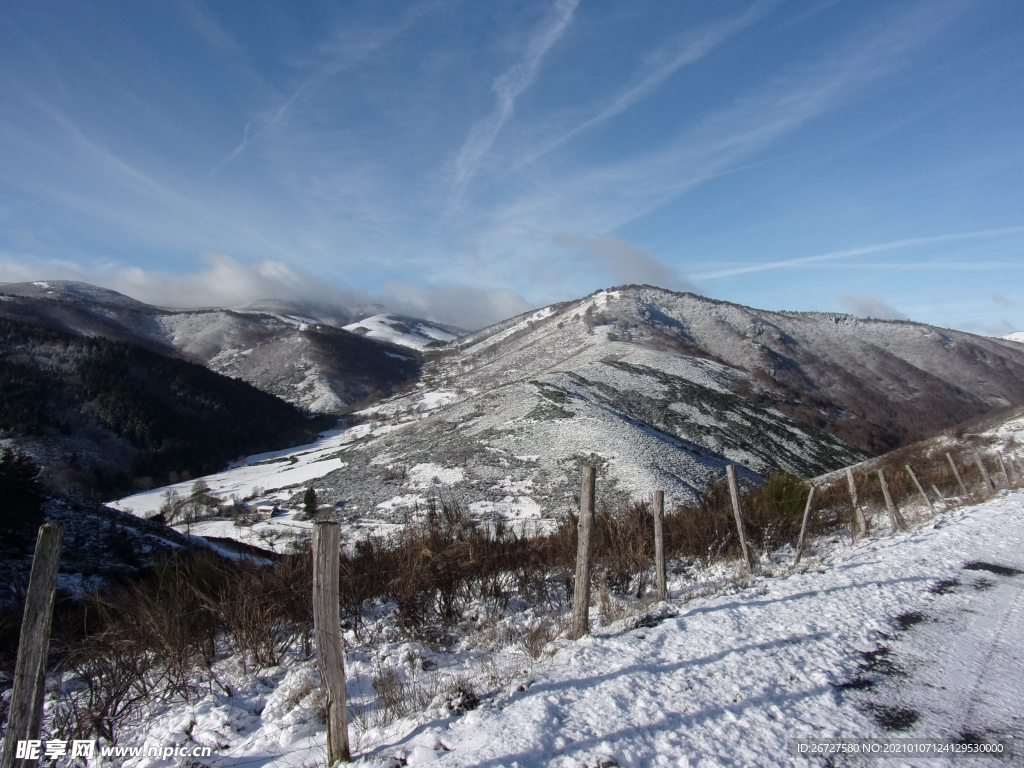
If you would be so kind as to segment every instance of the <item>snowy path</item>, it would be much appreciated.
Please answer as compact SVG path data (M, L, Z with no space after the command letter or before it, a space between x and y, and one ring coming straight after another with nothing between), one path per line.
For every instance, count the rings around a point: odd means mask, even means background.
M438 726L427 725L401 744L379 748L376 757L399 755L411 765L437 761L438 766L594 766L613 761L619 765L766 766L821 763L787 757L787 738L872 737L954 738L967 732L1023 735L1024 679L1021 663L1024 623L1024 576L963 567L978 562L1024 571L1024 494L1018 492L941 517L941 523L846 549L810 570L778 579L760 579L737 593L691 602L655 627L600 634L570 645L537 670L528 690ZM1006 764L990 760L893 760L898 765ZM881 724L902 713L904 730L887 730Z

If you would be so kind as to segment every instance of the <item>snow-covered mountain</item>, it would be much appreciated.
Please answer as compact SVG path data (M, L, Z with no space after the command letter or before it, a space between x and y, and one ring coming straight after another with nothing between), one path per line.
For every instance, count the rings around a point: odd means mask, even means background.
M218 373L240 378L313 413L340 413L369 398L388 396L418 375L419 364L409 349L369 340L339 327L355 318L340 310L274 301L260 302L233 309L179 309L150 306L110 290L72 281L41 281L33 283L0 283L0 315L80 335L100 336L139 343L156 351L202 363Z
M581 354L601 356L604 344L624 344L716 361L746 374L749 387L737 380L734 391L835 434L866 449L879 452L911 441L991 409L1024 399L1024 355L1019 347L986 337L904 321L867 320L844 314L824 313L771 312L645 286L628 286L525 314L458 340L459 355L449 367L466 387L479 378L498 383L545 371Z
M345 326L346 330L363 335L369 338L407 347L418 350L435 349L441 348L467 333L464 329L434 323L420 319L390 314L378 314Z
M1024 331L1018 331L1005 335L999 338L1006 340L1019 342L1024 343Z
M779 469L807 477L860 460L866 448L903 444L1007 403L1024 400L1024 350L1014 344L908 322L872 321L837 314L768 312L654 288L634 286L599 292L585 298L531 312L461 338L427 361L417 389L357 413L355 427L323 444L295 453L295 464L281 454L262 470L249 466L210 481L225 494L249 495L254 485L281 502L294 502L311 482L351 525L372 527L397 523L439 491L457 498L475 517L547 520L573 505L581 464L597 464L604 500L629 499L664 488L670 501L692 500L709 481L722 477L726 463L737 464L746 483ZM157 492L123 503L142 513L158 502Z
M0 283L0 295L8 297L43 298L65 302L85 302L119 306L140 308L148 306L143 303L116 291L77 281L58 280L16 283Z

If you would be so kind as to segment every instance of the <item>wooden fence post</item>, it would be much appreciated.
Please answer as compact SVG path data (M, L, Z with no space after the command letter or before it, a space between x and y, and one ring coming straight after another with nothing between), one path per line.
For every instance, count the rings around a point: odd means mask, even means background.
M663 516L664 512L664 491L659 490L654 492L654 504L653 515L655 543L655 556L657 599L660 602L667 600L667 585L666 566L664 546Z
M595 523L595 486L596 468L587 465L583 469L578 528L578 541L572 625L572 639L578 639L589 633L589 610L593 547L593 538Z
M934 515L936 511L933 504L920 483L911 465L906 463L906 468L914 484L929 508Z
M997 459L1001 469L1004 479L1004 486L1009 488L1010 484L1010 480L1008 470L1003 458L1001 454L997 454Z
M997 489L984 463L980 453L975 452L975 461L982 475L984 483L992 490Z
M327 765L351 761L347 725L346 680L342 639L340 630L339 571L340 525L333 521L316 521L313 527L313 596L314 630L318 666L327 695Z
M1018 471L1016 466L1014 462L1013 455L1011 454L1005 456L1006 465L1008 466L1014 483L1018 482Z
M752 573L754 569L754 561L752 553L747 543L745 533L742 516L735 466L731 464L727 466L727 475L733 509L742 551L746 564Z
M939 488L933 483L931 486L938 499L942 501L945 507L948 508L948 502L946 498Z
M846 474L853 510L855 524L859 529L860 535L867 535L868 529L867 522L862 510L858 502L858 496L853 473L852 468L846 467Z
M799 564L805 542L806 531L810 513L812 506L812 502L815 491L815 486L811 484L803 516L801 528L793 563L793 567Z
M1014 477L1014 482L1021 482L1021 467L1018 463L1017 454L1011 454L1006 458L1010 460L1010 470Z
M23 762L15 756L18 740L38 740L40 736L45 690L45 677L54 599L64 530L60 524L46 523L39 528L34 553L23 615L3 752L0 761L1 768L13 768Z
M907 530L906 523L894 502L884 475L884 470L879 469L877 472L891 524L893 534L898 530Z
M956 465L950 453L946 453L947 458L962 492L964 497L970 501L974 500L972 495L968 490L964 483Z

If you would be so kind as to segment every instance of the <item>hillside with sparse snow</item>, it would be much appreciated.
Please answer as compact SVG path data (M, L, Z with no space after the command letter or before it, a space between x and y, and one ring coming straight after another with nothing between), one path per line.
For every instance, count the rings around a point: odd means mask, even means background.
M786 471L806 478L861 460L868 455L842 435L898 443L1024 397L1024 354L1002 342L910 323L859 320L848 315L766 312L644 286L598 292L584 299L531 312L451 342L444 353L429 359L416 389L353 414L347 429L299 451L259 458L208 480L221 495L261 498L296 508L306 485L315 485L324 504L355 533L390 530L441 493L459 501L475 519L510 521L543 529L573 506L581 465L598 466L602 498L612 503L644 497L663 488L670 504L692 501L733 462L745 484L755 484L771 472ZM147 515L161 506L160 490L122 500L118 505ZM297 524L284 538L304 535Z
M160 353L199 362L221 374L241 379L313 413L342 414L361 401L395 393L417 377L420 363L407 348L369 340L335 325L352 319L348 314L279 302L258 302L235 309L178 309L154 307L109 290L70 281L41 281L34 283L3 283L0 290L8 299L0 302L0 316L82 336L99 336L138 343Z
M874 756L878 765L979 766L994 762L972 750L997 749L1014 765L1021 737L1024 678L1020 664L1024 587L1024 493L1019 489L1024 418L1017 408L957 440L936 437L936 446L959 454L982 446L990 461L1007 457L997 490L974 488L989 499L975 505L955 496L951 476L930 510L916 498L899 499L909 530L892 532L881 509L869 509L870 535L851 541L845 528L812 539L799 565L793 565L792 545L759 553L756 573L747 573L740 561L670 560L666 603L594 595L590 634L573 642L557 619L559 609L512 599L496 614L487 613L484 598L473 598L461 624L441 642L418 642L400 634L395 604L368 605L361 631L345 623L347 690L351 747L358 764L380 768L429 765L446 766L773 766L793 764L793 739L880 740L908 749L934 749L923 761L919 750L894 757ZM322 758L326 738L316 661L296 650L257 674L246 673L237 654L217 659L209 670L218 685L200 688L195 699L163 704L148 716L126 720L118 735L123 744L185 743L212 747L202 765L299 766ZM127 759L132 768L157 768L157 761Z
M347 330L377 340L418 350L439 349L467 333L464 329L442 325L415 318L411 318L390 314L378 314L343 327Z

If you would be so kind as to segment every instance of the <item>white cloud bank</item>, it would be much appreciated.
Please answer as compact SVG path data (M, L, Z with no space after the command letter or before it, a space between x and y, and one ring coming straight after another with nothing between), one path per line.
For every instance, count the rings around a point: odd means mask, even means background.
M390 283L384 293L345 289L331 284L314 274L275 260L246 264L224 254L209 253L203 256L203 266L194 272L176 273L141 269L133 266L108 269L90 269L55 262L30 264L20 260L0 260L0 283L63 279L81 281L113 290L149 304L168 307L234 307L265 299L322 305L347 309L381 307L386 311L415 316L474 330L528 310L535 306L516 293L503 289L484 289L459 285L415 286L401 282Z

